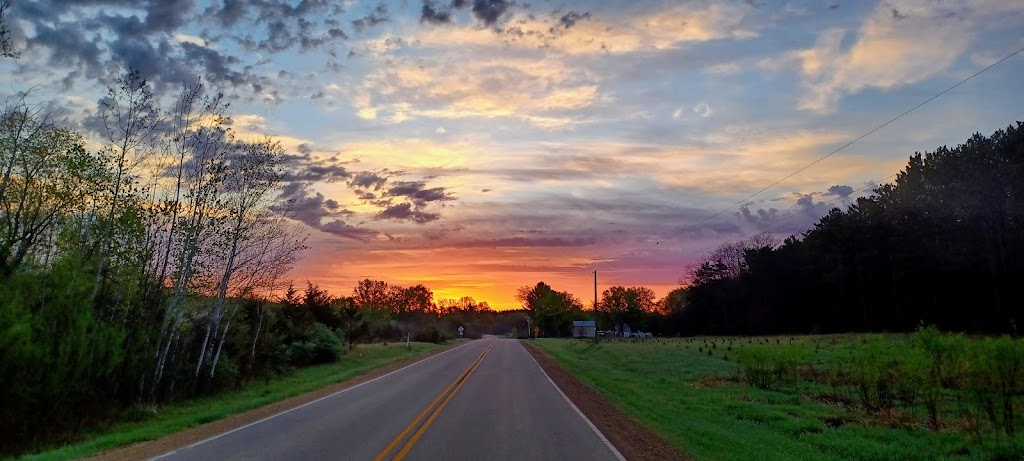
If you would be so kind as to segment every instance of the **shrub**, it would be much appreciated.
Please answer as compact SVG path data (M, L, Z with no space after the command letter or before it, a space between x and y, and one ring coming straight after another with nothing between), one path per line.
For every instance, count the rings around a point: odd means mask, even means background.
M1011 436L1015 435L1015 407L1017 398L1024 393L1024 342L1006 336L998 338L987 338L974 344L970 352L970 367L968 371L965 386L976 413L984 414L997 432ZM973 420L970 409L962 407L968 420Z
M312 359L311 363L327 363L336 361L340 358L342 349L342 341L340 336L322 323L317 322L313 326L309 341L312 346Z
M897 378L904 374L905 364L891 351L888 343L881 337L872 335L865 339L864 345L855 352L847 364L845 378L840 380L842 384L852 387L860 400L863 408L874 411L891 408L898 388L905 393L909 390L899 385Z
M738 359L743 367L743 371L746 382L752 386L764 389L770 389L775 387L779 384L791 384L797 380L801 367L806 366L806 348L798 344L791 345L770 347L756 346L750 346L738 351Z
M966 350L966 341L962 334L941 334L935 326L921 327L913 334L914 348L908 356L908 373L919 386L919 394L922 402L928 412L930 424L936 429L942 425L940 407L946 388L952 389L960 387L967 364L964 358Z

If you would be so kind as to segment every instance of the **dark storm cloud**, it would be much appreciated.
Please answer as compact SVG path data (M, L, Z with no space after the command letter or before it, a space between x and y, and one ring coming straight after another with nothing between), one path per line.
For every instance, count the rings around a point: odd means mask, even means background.
M441 216L437 213L426 212L418 209L414 209L410 203L402 203L397 205L391 206L377 214L375 219L382 220L384 219L402 221L411 221L422 224L433 221L438 220Z
M361 18L352 21L353 26L357 32L363 32L364 30L385 22L389 21L387 5L381 2L373 11Z

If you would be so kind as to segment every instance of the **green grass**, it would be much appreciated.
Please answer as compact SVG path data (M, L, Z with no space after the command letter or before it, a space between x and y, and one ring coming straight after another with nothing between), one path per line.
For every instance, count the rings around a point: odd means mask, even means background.
M866 413L857 406L832 403L825 396L834 391L829 385L811 381L799 381L776 390L760 390L743 383L736 357L749 344L746 338L718 338L696 338L691 340L673 339L633 343L607 341L597 344L561 339L544 339L533 341L570 371L607 397L612 403L641 421L698 460L921 460L944 459L999 459L1007 447L989 443L984 446L970 440L967 434L954 428L935 431L913 422L899 422ZM797 336L794 343L804 343L814 369L827 370L849 355L864 337L859 335ZM888 335L894 351L910 343L908 335ZM783 347L789 344L790 337L782 337L778 346L774 337L759 347ZM717 344L710 357L705 342Z
M255 381L245 388L226 392L213 396L183 401L159 408L156 414L144 420L117 423L99 432L85 436L80 442L32 455L22 456L23 460L63 460L81 458L104 450L153 439L259 407L354 378L382 366L439 349L446 346L423 343L412 343L410 351L401 344L387 344L357 345L356 350L343 357L339 362L303 368L292 374L267 381Z

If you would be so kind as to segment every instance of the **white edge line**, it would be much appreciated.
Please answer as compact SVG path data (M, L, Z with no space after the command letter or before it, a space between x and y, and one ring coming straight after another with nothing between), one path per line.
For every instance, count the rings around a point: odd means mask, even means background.
M256 421L218 434L186 446L177 448L173 450L148 459L150 461L157 460L174 454L180 451L189 449L210 441L233 433L261 423L274 418L333 397L351 390L387 377L391 375L420 364L432 359L473 343L475 341L470 341L463 344L456 346L437 354L432 355L378 377L372 379L346 388L295 407L290 408L275 414L268 416Z
M534 362L537 367L545 377L569 405L579 416L596 434L602 442L606 445L619 461L627 461L623 456L605 436L592 422L567 396L550 377L544 370L530 352L525 350L526 346L519 344Z

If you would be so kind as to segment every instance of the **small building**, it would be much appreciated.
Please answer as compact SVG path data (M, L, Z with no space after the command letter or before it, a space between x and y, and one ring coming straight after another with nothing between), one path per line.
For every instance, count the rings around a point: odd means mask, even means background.
M573 320L572 335L577 338L582 337L595 337L596 333L596 321L592 320Z

